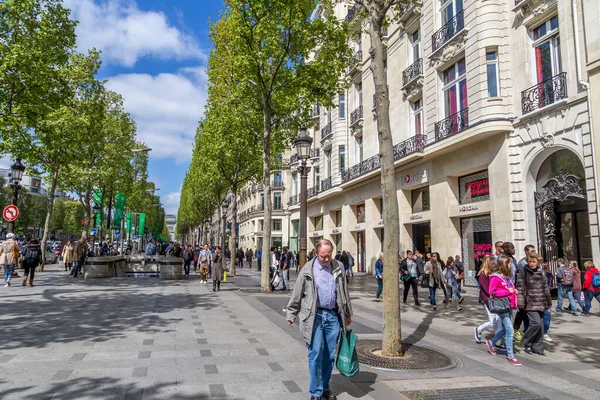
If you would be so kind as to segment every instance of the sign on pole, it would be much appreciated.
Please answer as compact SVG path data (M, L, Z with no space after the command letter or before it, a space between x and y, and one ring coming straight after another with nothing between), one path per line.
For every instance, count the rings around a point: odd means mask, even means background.
M90 234L95 236L96 235L98 234L98 229L96 228L91 228L90 230Z
M120 230L114 230L114 238L116 239L120 239Z
M19 209L14 205L9 205L4 208L3 213L3 217L6 221L11 222L15 221L17 218L19 214Z

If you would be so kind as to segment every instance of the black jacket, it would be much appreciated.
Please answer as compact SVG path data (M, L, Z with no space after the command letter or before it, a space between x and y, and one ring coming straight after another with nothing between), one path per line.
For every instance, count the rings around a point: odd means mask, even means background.
M32 265L36 266L42 262L42 255L41 248L39 244L28 244L24 246L23 257L23 262L30 266Z

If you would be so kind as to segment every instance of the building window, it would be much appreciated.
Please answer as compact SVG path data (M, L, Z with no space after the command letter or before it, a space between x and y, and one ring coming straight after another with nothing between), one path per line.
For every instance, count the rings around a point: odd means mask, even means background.
M362 83L359 83L355 84L355 100L356 108L360 107L363 103L362 102Z
M331 150L329 150L325 152L325 157L326 177L330 177L331 175Z
M282 172L280 171L275 171L274 174L274 187L281 187L282 185Z
M384 205L383 198L380 198L379 201L380 219L383 219L384 211Z
M345 146L339 146L339 167L340 173L343 173L345 171L346 157L345 150Z
M260 204L262 209L264 210L264 194L261 194L260 197Z
M487 77L488 93L488 97L499 97L499 87L498 64L498 57L496 51L492 51L490 52L486 52L486 61Z
M331 115L331 107L327 107L327 114L326 112L327 120L327 124L330 124L332 122Z
M466 73L466 66L464 58L443 72L443 89L445 112L445 116L448 117L455 114L468 107Z
M273 231L281 231L282 229L282 220L280 219L273 219Z
M489 180L488 171L487 170L461 177L459 179L459 186L460 204L467 204L482 201L489 200L490 196Z
M411 35L412 53L412 61L413 63L420 59L421 58L421 54L420 33L420 29L418 29Z
M366 216L365 209L365 205L363 204L357 206L357 223L364 223L365 221Z
M562 69L561 66L560 40L559 33L558 16L554 16L536 28L532 32L533 43L535 54L535 63L537 83L545 81L560 73Z
M417 189L411 191L411 195L412 213L418 213L428 211L430 211L430 205L429 186Z
M293 183L293 187L292 192L293 190L293 195L296 196L299 194L298 183L298 174L296 173L292 175Z
M342 210L338 210L336 211L335 212L335 226L337 227L341 227L342 225Z
M440 12L441 14L441 25L444 26L449 22L458 14L463 10L463 0L440 0L441 6ZM463 27L455 27L453 26L448 28L453 30L448 37L449 38L458 32Z
M363 138L361 137L357 137L356 140L357 155L356 156L357 163L359 163L363 161Z
M280 210L282 209L281 192L275 192L274 195L273 209L276 210Z
M422 122L423 117L422 98L411 103L412 114L413 122L413 132L416 137L422 135L422 128L423 120Z
M345 96L344 94L340 94L339 97L339 118L345 118Z
M319 188L320 186L320 168L318 167L314 167L314 183L316 188Z
M322 215L320 216L316 216L314 219L315 230L322 230L323 228L323 219Z

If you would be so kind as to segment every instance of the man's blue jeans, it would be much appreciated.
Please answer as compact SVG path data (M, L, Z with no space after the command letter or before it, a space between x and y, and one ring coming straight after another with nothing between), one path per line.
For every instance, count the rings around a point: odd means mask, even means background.
M566 294L568 298L572 312L577 315L577 307L573 293L573 286L568 286L558 285L558 295L557 299L556 312L562 312L563 306L563 300Z
M430 299L430 303L432 306L436 306L436 298L435 300L436 290L438 288L434 287L429 287Z
M503 325L501 330L497 332L493 338L491 339L491 343L495 344L500 342L503 336L505 338L505 342L507 351L507 359L514 359L513 344L513 337L514 333L512 319L512 309L507 313L502 313L498 314L499 318Z
M314 322L312 336L311 345L307 344L308 352L308 359L310 379L310 394L314 397L321 397L324 391L329 390L329 385L331 376L335 362L335 356L340 330L340 321L337 313L332 311L317 309Z
M74 259L72 269L70 273L71 276L72 274L75 278L78 274L78 273L80 265L79 261L75 260Z
M543 333L545 336L548 332L551 322L551 310L549 309L544 311L543 322Z
M4 264L4 279L5 283L10 281L14 272L15 266L14 262L13 264Z
M584 313L588 315L591 309L592 301L595 298L599 303L600 301L600 292L596 292L591 290L586 290L585 293L585 306Z

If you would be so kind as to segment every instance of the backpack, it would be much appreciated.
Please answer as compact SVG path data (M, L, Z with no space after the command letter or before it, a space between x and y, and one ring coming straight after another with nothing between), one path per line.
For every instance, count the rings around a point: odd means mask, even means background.
M573 273L571 269L567 267L563 269L562 274L562 285L565 286L572 286L573 284Z
M34 249L27 247L25 247L24 254L24 261L29 264L31 264L36 263L39 259L39 249Z
M600 274L594 274L592 280L592 285L595 289L596 288L600 289Z

